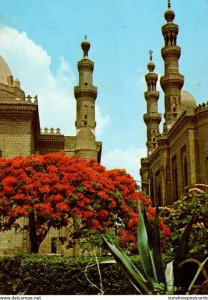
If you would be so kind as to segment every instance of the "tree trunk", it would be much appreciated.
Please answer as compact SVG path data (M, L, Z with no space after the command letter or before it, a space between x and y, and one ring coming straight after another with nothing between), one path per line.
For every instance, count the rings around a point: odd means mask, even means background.
M34 213L30 213L29 218L29 229L30 245L30 253L37 253L39 252L39 248L41 243L44 239L48 232L50 228L50 226L46 228L45 229L41 234L37 234L36 225L35 215Z
M35 219L35 215L34 213L30 213L29 218L29 229L30 245L31 245L30 248L30 253L38 253L40 245L40 238L37 234L36 229Z
M34 239L30 239L31 245L30 249L30 253L36 253L36 255L39 251L40 243L38 242Z

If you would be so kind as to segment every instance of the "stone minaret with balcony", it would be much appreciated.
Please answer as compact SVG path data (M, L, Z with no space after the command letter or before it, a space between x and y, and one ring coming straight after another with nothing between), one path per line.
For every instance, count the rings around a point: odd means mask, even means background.
M90 42L85 38L81 45L83 52L83 58L78 62L79 80L79 85L74 88L74 94L76 99L77 105L77 109L76 120L75 124L77 133L76 136L76 147L75 152L76 154L85 158L93 158L97 159L97 147L95 139L95 129L96 125L95 116L95 101L97 97L97 88L93 84L93 77L94 63L89 59L88 54L90 47Z
M147 85L147 91L144 93L147 104L147 112L144 116L144 121L147 127L147 155L149 156L154 150L157 146L157 139L159 135L159 125L161 121L161 114L158 113L158 105L159 93L156 86L157 84L158 76L155 72L154 74L155 65L152 60L152 50L150 50L150 61L147 66L148 70L149 70L148 74L146 74L145 78Z
M173 23L175 17L175 13L171 8L170 0L168 0L168 8L165 13L164 16L167 22L162 28L162 32L164 39L165 44L161 51L162 57L164 61L164 76L161 77L160 83L165 95L165 112L164 116L165 120L164 128L164 132L168 131L176 121L181 114L181 105L180 107L181 92L184 82L184 76L179 73L179 66L178 62L180 57L181 52L181 48L177 44L177 37L179 29L177 24Z

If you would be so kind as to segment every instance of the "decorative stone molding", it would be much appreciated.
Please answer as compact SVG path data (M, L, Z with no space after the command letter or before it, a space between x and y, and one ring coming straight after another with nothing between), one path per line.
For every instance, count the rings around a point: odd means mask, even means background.
M169 59L175 58L179 59L181 54L181 48L178 46L173 46L171 47L165 47L161 49L161 53L164 60Z
M147 113L145 114L144 115L144 120L145 124L155 123L160 124L161 120L161 114L157 113Z
M41 135L62 135L59 128L53 129L55 128L52 128L48 129L47 127L43 129L41 127Z
M9 96L9 97L5 95L6 96L0 96L0 104L29 104L38 105L38 97L37 95L33 97L32 97L29 95L24 98L16 97Z
M153 90L155 91L146 91L144 94L146 100L152 99L157 100L158 100L159 96L159 91Z
M181 89L183 87L184 81L184 76L180 74L171 74L173 73L166 75L161 77L160 81L162 89L165 90L167 90L169 88L177 88Z
M205 104L203 101L203 103L196 106L195 110L196 112L202 110L206 108L208 108L208 100Z
M74 89L74 94L76 98L83 97L91 97L95 99L96 99L97 95L97 87L93 86L91 86L88 88L85 86L76 86Z

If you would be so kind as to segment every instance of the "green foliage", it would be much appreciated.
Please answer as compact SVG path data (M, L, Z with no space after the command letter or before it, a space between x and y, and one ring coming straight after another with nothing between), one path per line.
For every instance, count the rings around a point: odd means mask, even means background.
M0 276L0 294L15 294L17 287L21 280L19 276L19 270L21 263L21 258L19 257L12 259L6 257L2 260L0 260L0 271L1 269Z
M89 258L74 258L50 256L27 255L25 256L21 256L9 257L0 259L0 294L8 295L9 294L54 295L89 295L98 294L98 290L88 282L86 276L86 267L90 262L90 267L87 268L87 276L94 284L98 286L100 280L95 259ZM124 276L117 265L108 262L106 263L100 264L104 294L109 295L119 295L138 294L132 286ZM98 260L107 261L112 260L112 257L106 257ZM136 264L139 269L141 267L138 262ZM138 261L138 258L132 259Z
M146 213L144 209L144 218L141 210L140 203L138 206L138 247L141 260L142 268L144 275L136 267L125 253L119 249L109 240L103 236L103 239L106 245L118 264L127 276L129 280L135 288L140 294L163 295L178 293L184 293L189 294L202 271L205 271L205 265L208 260L207 257L201 264L199 261L191 259L188 262L199 262L199 267L192 276L190 284L186 288L179 279L180 275L180 268L182 264L186 263L186 261L178 265L179 262L185 257L191 232L192 225L194 221L194 217L197 212L193 212L192 216L185 228L181 237L178 249L178 256L176 256L176 262L172 261L167 264L165 272L162 259L160 241L158 215L158 209L157 207L153 225L153 227L146 218ZM176 282L174 276L175 275L174 268L178 274ZM153 239L150 243L150 236ZM151 230L153 234L149 235ZM207 281L207 276L205 273L205 277Z
M103 236L103 240L111 253L114 257L117 263L121 268L127 276L129 280L135 288L140 294L158 295L169 294L169 285L166 284L174 280L168 277L174 273L168 272L165 275L164 271L161 254L160 239L159 230L158 213L158 209L156 209L156 213L154 218L153 225L149 222L146 216L145 207L144 210L144 217L143 217L140 205L138 202L138 248L140 256L142 267L142 273L124 252L119 249L110 241ZM150 229L152 229L153 234L151 234L154 238L150 244ZM171 285L171 292L173 292L173 288Z
M159 209L161 210L160 214L164 219L165 224L170 228L172 233L170 242L169 243L169 248L173 253L175 258L179 251L179 246L183 241L184 237L185 229L191 222L191 228L186 229L189 239L188 248L185 250L186 254L183 258L193 257L197 258L201 258L205 257L208 253L208 238L207 240L208 232L208 193L198 193L195 188L184 195L177 201L167 207L163 207Z
M138 270L127 255L122 251L118 249L115 245L111 243L103 236L103 239L105 243L108 247L110 252L111 252L117 263L121 268L123 271L127 276L132 284L136 289L140 294L140 289L146 293L149 294L148 284L147 280L143 277L142 273Z

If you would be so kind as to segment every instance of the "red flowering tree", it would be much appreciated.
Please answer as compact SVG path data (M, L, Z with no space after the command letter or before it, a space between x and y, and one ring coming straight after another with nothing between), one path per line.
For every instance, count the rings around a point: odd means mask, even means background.
M29 220L28 224L31 246L31 252L37 252L41 243L51 227L58 228L68 225L71 219L79 219L79 231L81 232L85 229L91 229L102 232L106 232L107 228L111 228L119 225L118 233L121 244L130 243L134 244L136 240L137 220L137 208L138 198L146 206L148 218L153 218L154 210L151 206L151 201L142 194L137 192L136 184L132 177L123 170L116 170L108 171L94 160L85 160L79 157L69 157L61 153L55 153L43 155L32 155L28 157L18 157L10 159L0 158L0 222L1 230L7 230L17 226L19 217L25 217ZM161 221L162 231L168 230Z

